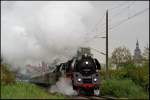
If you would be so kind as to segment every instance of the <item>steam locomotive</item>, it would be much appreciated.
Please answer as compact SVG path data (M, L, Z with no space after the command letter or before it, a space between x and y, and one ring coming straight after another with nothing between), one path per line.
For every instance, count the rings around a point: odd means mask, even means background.
M85 53L81 53L81 54L65 63L64 63L59 66L62 66L62 70L66 71L65 72L66 77L67 77L71 78L72 82L73 89L77 91L78 95L90 95L99 96L100 94L100 88L99 90L100 84L100 74L99 72L101 68L101 66L99 62L96 58L94 58L89 54Z
M86 95L90 95L99 96L100 94L100 88L99 90L100 84L100 74L99 72L101 68L101 66L98 60L92 56L92 55L89 48L81 48L81 51L78 51L76 56L74 57L70 60L64 63L62 63L58 65L56 65L56 69L50 74L51 73L44 74L44 75L32 78L32 82L37 83L42 83L51 84L51 85L57 82L62 75L64 75L72 80L72 83L73 89L77 91L78 95L82 95L80 96ZM44 80L43 78L44 76Z

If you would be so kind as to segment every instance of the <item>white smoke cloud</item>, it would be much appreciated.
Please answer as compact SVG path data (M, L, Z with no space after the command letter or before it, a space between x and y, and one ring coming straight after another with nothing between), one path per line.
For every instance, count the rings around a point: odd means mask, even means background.
M53 93L56 92L63 93L61 94L68 95L77 95L77 93L74 89L73 91L72 82L70 78L60 77L59 81L54 85L51 86L49 90L49 92Z
M13 67L20 67L22 68L27 64L43 61L47 62L52 63L54 59L59 59L61 63L69 59L73 56L75 55L77 49L84 43L84 39L87 38L87 30L85 24L83 23L83 19L85 16L89 16L94 9L88 2L74 1L69 2L59 1L49 1L51 2L45 1L46 2L38 1L33 1L35 2L27 1L13 1L9 2L5 1L2 1L1 8L1 53L4 60L4 61L13 65Z

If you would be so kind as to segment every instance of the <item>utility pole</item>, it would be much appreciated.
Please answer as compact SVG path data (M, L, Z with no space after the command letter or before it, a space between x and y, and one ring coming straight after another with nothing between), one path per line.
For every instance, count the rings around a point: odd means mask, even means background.
M106 79L109 79L109 75L108 66L108 9L106 12Z

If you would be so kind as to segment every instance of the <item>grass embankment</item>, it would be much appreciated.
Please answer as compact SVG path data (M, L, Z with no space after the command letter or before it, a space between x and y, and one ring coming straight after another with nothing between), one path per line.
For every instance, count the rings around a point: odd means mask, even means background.
M47 92L43 89L33 84L27 83L16 82L15 84L3 85L1 87L1 98L4 99L64 99L64 96L60 94L51 94Z
M16 82L15 81L15 77L14 73L13 73L9 70L8 66L4 65L1 64L1 99L62 99L66 98L61 94L55 93L56 94L51 94L47 92L43 89L35 85L30 83Z

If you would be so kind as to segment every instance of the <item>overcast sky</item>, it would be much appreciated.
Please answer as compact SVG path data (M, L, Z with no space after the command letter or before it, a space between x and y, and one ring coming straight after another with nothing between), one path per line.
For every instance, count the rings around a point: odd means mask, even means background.
M125 46L130 49L132 54L134 53L135 46L137 39L138 39L141 51L143 52L144 47L148 45L149 45L149 10L146 10L145 12L123 23L117 27L111 30L109 30L109 54L110 56L113 50L113 49L119 46ZM109 14L108 13L109 19L109 27L113 26L116 23L118 23L118 21L125 19L145 9L145 8L149 8L149 2L147 1L104 1L93 1L92 3L97 10L99 10L99 16L94 16L96 17L92 19L98 20L101 18L106 11L106 9L109 9L110 9L110 11L108 10ZM103 39L97 38L99 39L96 39L91 43L92 47L93 47L101 51L104 51L105 53L105 40ZM105 32L105 24L103 28L102 29L100 25L98 28L100 28L97 32L101 31L100 32L100 36L103 29ZM99 56L96 57L100 57L101 60L106 59ZM105 22L105 17L103 20L104 24ZM111 8L115 8L113 9L111 10ZM95 20L94 22L96 22ZM114 16L116 17L113 17Z
M95 36L97 34L100 36L105 36L105 15L107 8L108 10L109 23L109 27L113 27L115 25L119 22L147 8L149 8L149 1L68 1L71 2L65 1L56 1L61 3L56 6L56 8L61 5L65 9L59 9L51 8L55 10L54 15L56 11L61 16L54 16L54 18L44 21L50 16L44 17L45 19L40 20L43 25L44 23L46 28L50 20L55 26L51 25L58 30L61 25L65 25L65 21L68 19L67 23L68 22L73 22L71 23L75 25L73 27L70 23L70 25L64 27L64 31L65 33L65 29L69 29L75 27L77 34L84 32L88 34L87 35L91 36ZM132 55L135 48L136 41L138 38L140 47L142 53L145 46L149 45L149 10L146 10L145 12L138 15L121 24L115 28L111 30L109 30L109 54L110 56L114 48L121 46L125 46L130 49ZM32 9L38 9L35 7L39 7L42 5L51 4L51 6L55 5L56 0L52 3L53 2L43 1L32 1L34 2L28 1L27 1L5 2L3 0L2 5L2 17L3 21L2 26L4 26L5 20L7 21L10 15L12 15L13 16L12 21L17 21L17 17L19 18L24 18L20 20L26 20L26 17L31 16L29 17L34 17L30 11L30 9L34 11L35 15L41 11L42 10L34 10ZM105 39L99 38L94 38L96 39L92 39L88 42L82 43L86 45L84 46L89 46L98 50L105 53ZM94 56L100 60L100 62L104 62L105 60L105 56L100 54L99 53L92 50L94 54ZM27 22L32 22L33 24L32 20L28 20L24 22L29 26L25 26L25 30L27 27L28 29L33 26ZM45 12L51 10L45 7L43 11L39 16L43 19L42 14L45 14ZM62 18L61 13L69 14L69 16L66 16L67 18ZM75 14L68 11L71 7L72 12L76 12ZM2 27L2 32L6 32L7 34L6 30ZM6 42L3 38L2 43ZM38 22L38 20L34 19L35 22ZM80 19L81 23L77 21ZM5 27L8 27L7 23ZM8 38L3 35L4 38ZM6 46L2 46L3 49ZM75 35L76 38L73 39L79 38L76 36ZM16 20L15 18L14 16L16 16ZM7 28L8 32L9 28ZM66 38L68 35L67 33ZM17 24L18 26L18 21ZM6 33L1 33L4 34Z

